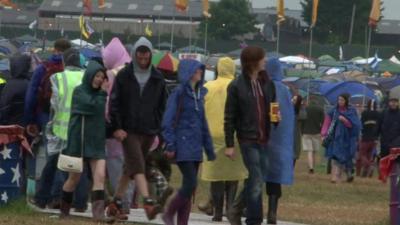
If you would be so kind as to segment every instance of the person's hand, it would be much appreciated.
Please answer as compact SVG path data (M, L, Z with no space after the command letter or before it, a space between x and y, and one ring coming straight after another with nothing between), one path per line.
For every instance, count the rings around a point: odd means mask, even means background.
M102 84L101 86L101 90L105 91L106 92L107 92L109 88L109 84L108 80L105 79Z
M175 151L165 151L164 154L167 159L171 160L175 159L176 153Z
M340 121L345 121L347 119L343 116L341 115L338 117Z
M236 157L235 150L232 146L231 148L226 148L224 153L226 157L230 158L231 160L235 160Z
M127 135L127 134L124 130L120 129L116 130L113 134L114 138L121 142L126 139Z
M35 137L39 134L39 130L38 126L34 124L31 124L26 127L27 134L33 137Z

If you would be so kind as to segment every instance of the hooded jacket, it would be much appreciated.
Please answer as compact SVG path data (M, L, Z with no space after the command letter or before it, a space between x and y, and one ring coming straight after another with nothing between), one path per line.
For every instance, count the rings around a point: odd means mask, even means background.
M383 112L381 117L379 135L380 133L381 151L381 157L387 156L390 152L390 148L395 147L399 147L400 127L400 109L398 108L396 109L388 109Z
M31 57L26 55L22 55L10 58L10 69L11 77L5 85L1 94L0 101L0 125L10 125L14 124L23 125L24 123L24 112L25 98L26 92L28 88L30 75L31 61Z
M276 96L276 101L279 103L281 116L281 121L276 126L272 126L270 132L270 139L264 160L266 161L264 175L265 181L270 182L289 185L293 183L293 165L294 153L295 115L294 108L291 101L291 94L287 86L283 84L283 72L281 64L278 59L272 58L268 60L266 67L267 72L270 78L273 82L275 86Z
M82 137L83 135L83 157L93 159L105 159L105 118L104 116L107 93L99 89L94 89L92 86L92 82L97 72L102 71L106 73L105 69L101 65L94 61L90 61L83 77L81 85L77 86L74 91L72 101L71 116L69 124L68 133L67 147L63 152L63 154L77 157L81 155L82 147L81 149ZM84 133L82 134L82 126L84 126Z
M60 68L53 72L61 72L64 68L63 64L62 55L56 55L54 54L45 62L39 65L34 71L26 94L25 101L24 119L26 124L35 124L42 125L47 124L49 119L50 101L40 104L39 95L40 89L45 87L40 87L43 85L42 81L45 76L49 75L47 71L48 68Z
M163 132L163 136L167 146L167 151L176 152L176 162L189 161L194 161L198 162L202 161L203 147L209 160L215 160L215 155L211 138L204 110L204 97L208 91L203 86L203 81L201 81L197 84L196 91L191 87L190 80L198 69L205 71L205 66L202 64L194 60L181 60L178 70L178 74L180 83L172 92L168 99L166 111L164 115L162 124Z
M236 67L234 62L231 58L225 57L218 60L217 69L218 77L216 80L207 82L204 86L208 91L207 95L205 97L205 108L206 116L211 135L212 136L214 149L217 155L216 160L212 162L204 162L202 168L201 179L208 181L229 181L242 180L247 177L247 170L244 166L239 148L236 152L237 157L234 161L224 156L225 144L225 139L223 125L224 127L224 115L221 111L221 106L225 106L227 95L227 88L229 84L234 78ZM235 167L235 171L231 169Z
M260 137L260 126L257 111L257 103L252 87L251 80L247 74L242 74L230 83L228 87L228 95L225 107L224 127L226 147L234 147L234 133L238 137L239 141L244 140L257 141ZM270 104L273 100L275 95L274 86L272 82L266 77L261 77L261 88L264 98L266 111L265 114L265 136L268 138L270 127L270 115L269 117Z
M166 92L165 83L162 74L157 70L150 63L149 67L150 71L150 77L148 80L146 85L142 91L135 75L134 68L136 64L134 56L132 62L119 71L113 85L110 99L110 117L113 129L113 130L122 129L130 133L135 133L149 135L157 135L161 130L161 122L163 113L165 108L166 96ZM141 37L135 45L133 52L135 52L138 47L143 45L152 49L147 39Z

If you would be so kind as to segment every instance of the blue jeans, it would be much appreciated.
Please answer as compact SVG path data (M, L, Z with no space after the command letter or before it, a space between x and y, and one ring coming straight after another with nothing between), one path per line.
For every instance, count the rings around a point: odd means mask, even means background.
M61 199L62 189L63 184L67 178L67 173L61 171L57 169L58 154L50 155L42 172L41 177L38 184L37 191L35 195L35 201L40 204L44 205L49 203L53 200ZM88 200L89 184L90 184L88 177L88 168L85 166L81 179L79 183L75 192L74 201L73 207L81 209L85 208Z
M183 177L182 180L182 185L179 191L179 194L183 197L189 199L191 198L197 186L197 179L199 164L199 162L190 161L188 162L177 162L177 164Z
M245 199L247 208L246 213L246 225L258 225L262 224L263 220L263 207L262 196L264 179L263 178L263 172L265 169L266 160L265 159L267 150L266 146L258 144L252 143L241 143L240 145L243 161L249 173L249 176L246 183L245 188Z

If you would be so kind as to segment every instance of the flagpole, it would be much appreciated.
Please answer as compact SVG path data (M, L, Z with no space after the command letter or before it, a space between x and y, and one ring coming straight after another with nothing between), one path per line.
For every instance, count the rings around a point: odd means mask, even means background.
M278 19L277 26L277 35L276 48L276 52L279 53L280 49L280 22Z
M189 9L188 10L189 15L190 19L189 32L189 53L192 53L192 19Z
M310 28L310 37L309 48L309 52L308 57L310 61L310 69L311 67L312 50L313 38L313 24ZM307 103L309 103L310 97L310 85L312 77L311 76L311 72L308 79L307 92Z
M350 30L348 43L349 45L352 44L353 35L354 25L355 16L356 10L357 5L354 3L353 5L352 16Z
M367 43L366 60L366 66L368 66L369 62L368 64L368 60L370 53L371 44L372 32L372 28L368 26L368 36ZM363 98L362 107L365 107L366 101L366 96L367 88L366 84L363 85L365 85L364 89Z
M105 13L104 11L105 7L102 7L102 28L101 39L103 47L104 45L104 39L105 23Z
M173 52L173 48L174 36L175 20L175 15L176 9L177 8L173 7L173 20L171 32L171 37L170 50L171 54Z
M205 27L205 33L204 46L205 52L207 55L207 47L208 31L208 16L206 16Z

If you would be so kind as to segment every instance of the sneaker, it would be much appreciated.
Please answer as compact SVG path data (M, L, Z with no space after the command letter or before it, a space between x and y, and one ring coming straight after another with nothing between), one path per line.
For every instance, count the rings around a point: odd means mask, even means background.
M106 213L107 217L112 217L116 219L121 221L125 221L128 220L128 216L122 212L122 210L118 207L116 203L112 202L106 208Z
M28 200L28 205L29 205L34 208L42 209L42 210L46 208L46 204L42 204L35 200L36 199L30 198Z
M162 209L160 205L157 202L150 198L145 198L144 201L143 207L145 211L147 217L150 221L155 219L157 215L157 214L161 213Z

